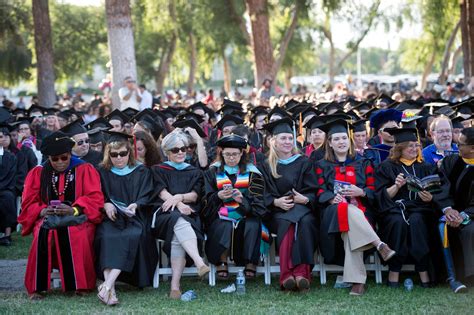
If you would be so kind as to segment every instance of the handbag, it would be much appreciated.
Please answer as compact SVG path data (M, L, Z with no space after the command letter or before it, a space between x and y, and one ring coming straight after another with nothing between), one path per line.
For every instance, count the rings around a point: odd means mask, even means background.
M76 216L72 215L64 216L51 215L46 217L43 222L42 227L42 228L47 229L55 229L63 227L79 225L87 221L87 218L85 214L83 214Z

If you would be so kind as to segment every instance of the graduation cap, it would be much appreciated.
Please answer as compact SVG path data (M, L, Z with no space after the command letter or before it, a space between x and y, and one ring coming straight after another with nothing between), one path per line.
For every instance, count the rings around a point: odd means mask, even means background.
M14 126L13 126L9 124L4 123L0 123L0 132L2 132L4 134L8 134L8 135L15 129Z
M273 115L276 115L282 118L291 118L291 116L283 109L279 107L275 107L268 113L267 117L269 121L270 121Z
M105 131L101 131L108 136L107 139L107 143L118 142L126 142L133 138L131 135L125 133L107 130Z
M308 108L299 114L303 115L302 116L303 122L307 117L312 115L317 116L321 114L321 112L316 109L312 107L310 107Z
M55 156L60 155L66 153L70 153L75 144L75 142L66 134L60 130L59 130L44 138L41 147L41 154L49 156Z
M124 124L129 121L130 117L120 111L121 110L115 109L108 115L104 117L106 120L110 122L112 120L118 120L122 122L122 124Z
M32 104L28 110L27 109L28 116L32 117L32 115L36 113L40 113L42 117L45 113L45 108L41 106L34 104L33 105Z
M181 128L185 129L183 128L189 127L195 129L201 138L205 138L207 136L206 135L203 130L200 126L195 120L191 119L183 119L175 121L172 125L174 127Z
M366 124L367 120L363 119L361 120L359 120L351 124L353 129L353 132L367 132Z
M286 110L290 110L291 109L299 104L299 102L294 99L290 99L289 101L285 103L282 107Z
M219 130L221 130L226 127L231 126L235 126L243 123L245 121L239 117L232 115L224 115L224 116L218 123L217 121L216 128Z
M61 118L67 121L68 121L71 116L72 115L70 110L66 110L64 111L60 111L57 113L57 117Z
M250 121L253 123L255 123L257 117L260 116L267 116L268 114L269 108L265 106L258 106L254 108L251 111Z
M190 110L193 111L201 109L202 110L207 113L208 109L207 105L203 103L200 101L196 103L195 103L190 106L189 107Z
M99 129L104 130L109 129L114 127L105 119L106 118L100 117L93 121L83 126L88 130Z
M389 133L390 135L394 136L395 142L396 144L411 141L417 142L418 140L417 128L386 128L384 131Z
M30 125L34 119L34 117L18 117L16 121L12 124L14 124L18 126L22 124L26 124Z
M286 117L279 120L271 122L267 124L263 125L263 129L267 130L270 134L275 135L282 133L289 133L294 134L294 121L290 118Z
M186 119L187 120L191 120L191 119L195 121L199 124L201 124L204 120L201 115L196 114L193 112L186 112L182 111L184 112L179 113L177 117L177 120L182 120Z
M447 102L430 102L425 104L424 103L422 111L420 113L421 115L430 114L434 114L435 108L440 108L449 105L449 103Z
M229 105L225 105L219 109L216 113L219 113L223 115L232 115L237 116L243 118L244 115L245 117L245 113L243 113L241 108L237 108L233 106Z
M2 107L0 107L0 123L6 122L11 119L12 116L10 112L6 109Z
M467 100L457 104L453 106L453 110L454 109L460 114L470 115L473 113L474 109L474 98L471 98Z
M83 125L84 122L81 117L73 122L67 125L60 129L60 130L66 134L71 137L75 135L83 133L87 133L87 130Z
M102 133L103 130L99 128L95 128L87 132L89 136L89 140L91 144L95 144L106 141L105 140L105 138L103 132Z
M424 105L423 104L413 100L407 100L397 104L394 108L395 109L402 111L410 110L411 111L421 111Z
M148 111L144 110L135 115L131 120L133 122L140 122L144 124L150 131L154 138L159 138L159 137L163 131L163 129L160 125L156 120L156 119L157 118L152 116L156 114L149 113L153 111L151 110Z
M445 106L438 109L434 112L434 114L439 115L444 115L450 117L452 117L456 115L456 113L454 109L453 109L449 106Z
M462 123L463 121L468 120L471 118L465 119L465 118L461 116L458 116L452 119L451 120L453 128L453 129L456 128L464 129L464 125Z
M16 108L16 109L12 111L12 114L16 116L25 116L27 112L25 109L20 108Z
M44 115L47 116L55 116L59 110L54 108L47 108L46 110L45 108Z
M131 107L129 107L121 111L123 113L130 118L131 118L139 113L139 110L136 109Z
M223 148L231 148L246 149L248 144L247 140L244 138L240 136L235 134L231 134L220 138L217 142L217 146Z
M177 114L174 110L170 108L167 108L158 112L157 113L165 120L169 118L174 118Z
M270 109L269 107L260 105L260 106L253 107L250 112L253 114L254 114L258 112L263 112L268 113Z
M363 102L359 104L351 108L353 109L351 110L358 111L360 115L364 111L368 111L373 107L367 102Z
M373 114L370 119L370 127L375 129L376 130L380 129L381 126L386 123L390 121L394 121L398 123L400 123L400 122L402 118L402 112L394 109L382 109Z
M314 129L318 128L323 125L328 121L328 116L313 116L304 126L304 127L311 130Z
M338 120L333 120L328 122L320 127L318 128L324 131L327 135L328 137L334 134L339 133L345 133L349 134L349 131L351 127L346 120L340 119L336 119Z
M327 103L322 103L317 106L317 107L320 111L325 113L328 114L332 111L333 111L332 113L338 110L342 110L342 106L337 102L333 102L335 101Z
M380 103L384 103L388 105L389 105L395 102L391 97L384 93L380 93L375 99L376 104L379 105Z
M233 107L238 110L242 110L242 103L235 101L230 100L228 99L224 99L223 102L223 106Z
M417 115L413 115L405 116L405 113L404 113L401 120L403 128L416 128L416 121L422 118L423 118L423 116Z
M304 111L312 107L311 104L304 103L300 103L286 110L289 112L294 116L298 115L299 113Z

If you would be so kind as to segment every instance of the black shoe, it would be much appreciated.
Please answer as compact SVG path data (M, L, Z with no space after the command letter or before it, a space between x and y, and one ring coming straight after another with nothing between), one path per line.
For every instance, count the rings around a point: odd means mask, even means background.
M0 239L0 246L10 246L12 245L12 241L11 236L5 236L1 238Z
M422 288L432 288L432 283L430 282L421 282L421 284L420 284Z
M395 282L387 281L387 286L391 288L399 288L400 285L399 282Z

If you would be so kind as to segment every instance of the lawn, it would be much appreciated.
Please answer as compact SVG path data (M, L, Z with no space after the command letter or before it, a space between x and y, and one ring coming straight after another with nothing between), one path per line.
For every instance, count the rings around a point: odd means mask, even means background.
M126 286L119 286L118 294L121 304L112 308L102 305L96 297L95 292L79 298L71 294L64 294L57 290L48 294L44 300L31 303L24 292L14 292L0 291L0 314L37 313L71 314L84 313L92 314L103 313L120 313L215 314L227 314L231 313L248 314L313 313L381 313L385 314L394 313L417 314L421 313L436 314L467 314L473 312L474 290L466 294L454 295L446 285L430 289L415 288L412 292L406 292L403 288L390 289L383 285L376 285L371 274L366 295L359 297L348 296L348 289L333 289L335 275L328 277L328 284L324 286L319 285L319 278L315 278L309 293L303 294L281 292L278 288L278 278L274 277L271 286L265 286L262 275L247 284L247 294L243 296L225 294L218 292L231 282L218 282L216 287L209 287L206 281L201 281L193 277L185 277L182 282L183 291L194 288L198 296L197 300L191 302L171 301L166 296L169 291L169 282L162 282L159 289L148 288L142 291ZM29 239L16 239L15 245L6 252L5 248L0 249L0 259L14 259L26 257Z

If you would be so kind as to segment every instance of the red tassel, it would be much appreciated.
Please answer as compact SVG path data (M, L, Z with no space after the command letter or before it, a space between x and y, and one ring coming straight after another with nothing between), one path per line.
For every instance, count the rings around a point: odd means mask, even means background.
M134 156L136 160L137 158L137 140L135 135L133 135L133 140L134 152Z

